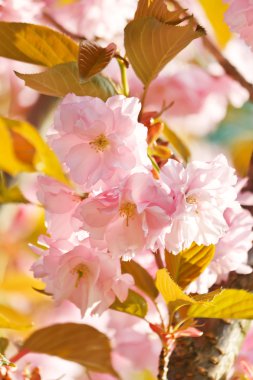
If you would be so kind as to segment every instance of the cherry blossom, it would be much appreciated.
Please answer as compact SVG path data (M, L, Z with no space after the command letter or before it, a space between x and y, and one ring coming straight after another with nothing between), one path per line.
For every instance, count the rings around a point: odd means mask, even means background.
M121 274L120 269L119 260L110 259L106 253L96 252L87 245L80 245L63 254L60 250L52 246L45 252L41 251L41 258L33 265L32 269L36 278L42 278L46 284L45 291L53 295L55 300L58 304L67 299L80 308L82 315L90 308L92 312L100 314L112 304L117 296L122 303L128 295L128 288L134 284L132 276L128 274Z
M142 252L145 248L154 250L164 243L164 235L170 223L173 207L169 192L162 189L158 182L154 180L151 174L145 173L135 173L128 177L120 187L109 190L83 202L79 206L75 215L82 223L82 228L90 233L91 238L105 241L109 251L114 256L121 256L130 257Z
M54 125L54 129L50 132L49 141L61 160L65 165L72 180L87 190L98 183L99 181L108 182L112 185L126 176L133 169L142 165L149 165L149 161L147 157L147 145L146 141L147 131L145 127L137 121L141 106L138 98L126 98L120 95L109 98L105 103L101 100L97 98L87 97L79 97L71 94L66 96L58 108L55 118Z
M180 163L170 159L161 171L161 178L170 189L175 205L175 211L172 216L172 223L171 230L166 236L166 248L173 253L177 253L184 249L189 248L193 242L206 245L216 244L228 229L227 223L223 214L227 207L231 207L237 196L235 186L237 179L232 168L230 168L224 155L219 155L211 162L194 161L188 164L186 168Z
M229 4L229 8L225 14L225 20L230 27L233 32L238 33L243 40L252 48L253 46L253 4L251 0L225 0L225 2Z

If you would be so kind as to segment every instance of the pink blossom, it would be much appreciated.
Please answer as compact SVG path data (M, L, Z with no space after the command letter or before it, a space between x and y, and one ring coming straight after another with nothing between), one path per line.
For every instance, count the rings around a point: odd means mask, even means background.
M122 35L128 19L133 18L136 5L136 0L121 0L120 4L117 0L81 0L71 4L59 7L60 6L54 6L49 9L51 16L59 23L63 25L68 31L85 37L89 39L94 39L94 37L98 37L108 41L114 38L119 34ZM117 17L114 17L116 12Z
M213 284L222 282L227 280L228 276L231 271L234 271L240 274L248 274L252 272L252 268L247 264L248 260L248 252L252 246L253 234L252 230L253 224L253 218L249 211L241 208L239 204L236 204L234 208L227 208L224 213L224 217L228 225L229 229L219 241L215 249L215 255L210 264L198 279L191 284L188 289L188 292L206 293Z
M70 251L64 254L59 250L53 246L47 251L42 252L41 258L33 265L32 269L36 278L41 278L46 284L45 291L51 294L59 305L63 300L68 299L78 307L81 311L83 316L89 307L93 313L98 313L100 314L112 304L117 296L122 303L128 295L128 288L133 285L133 278L129 274L120 274L120 262L111 258L105 253L97 252L85 245L75 247Z
M74 230L73 220L73 215L79 203L81 202L82 198L81 196L75 193L75 191L63 184L49 177L38 176L38 190L37 194L38 198L45 208L46 212L47 229L54 239L60 239L69 238L72 234Z
M225 14L225 20L230 27L233 32L238 33L243 40L252 48L253 46L253 4L251 0L225 0L225 2L229 3L229 7Z
M188 248L194 242L199 245L203 244L205 245L216 244L228 229L227 223L223 214L226 208L232 205L235 200L237 195L234 186L237 180L233 170L228 164L226 159L223 155L219 155L211 162L193 161L185 167L174 160L169 160L161 171L161 178L170 189L175 205L175 211L172 216L172 223L171 230L166 237L166 248L170 251L177 253L184 249Z
M145 127L137 121L141 106L137 98L126 98L123 96L115 96L108 99L105 104L101 99L89 97L79 97L71 94L66 96L56 112L54 127L49 139L53 148L58 155L61 161L65 164L70 176L77 184L82 185L85 189L89 189L100 181L109 182L111 186L116 182L125 177L130 171L138 166L149 164L147 157L147 145L146 141L147 131Z
M165 232L170 222L170 217L172 210L171 199L168 192L161 188L158 182L154 180L151 174L143 173L135 173L126 179L120 188L115 188L109 191L104 192L90 199L88 199L79 206L75 215L82 223L82 228L90 233L90 238L105 241L110 253L117 256L132 256L136 253L140 253L145 249L154 249L163 243Z

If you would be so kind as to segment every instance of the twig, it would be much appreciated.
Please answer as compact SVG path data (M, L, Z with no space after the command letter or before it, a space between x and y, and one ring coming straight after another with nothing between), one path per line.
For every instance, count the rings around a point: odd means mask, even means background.
M209 38L208 36L203 36L202 38L204 46L213 56L222 67L228 76L229 76L237 82L248 91L250 100L253 102L253 84L247 81L239 72L229 61L229 60L225 58L221 52L216 46ZM189 15L185 9L180 5L178 1L174 0L170 0L170 1L174 6L177 9L181 10L183 14L188 15ZM195 19L193 15L193 19L195 22L197 26L198 24L196 17Z

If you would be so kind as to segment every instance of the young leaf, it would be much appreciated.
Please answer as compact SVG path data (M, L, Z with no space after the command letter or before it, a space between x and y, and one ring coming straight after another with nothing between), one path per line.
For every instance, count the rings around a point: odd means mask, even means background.
M21 330L29 328L32 326L31 322L28 317L7 306L1 305L0 306L0 328L10 329Z
M87 40L83 40L80 44L79 48L78 65L80 78L83 80L87 80L96 74L102 71L109 63L113 57L116 51L117 47L114 43L110 43L107 47L103 48L93 42Z
M168 7L166 3L166 0L154 0L151 2L146 1L148 0L139 0L137 8L134 19L136 20L140 18L151 17L153 17L163 22L175 23L176 24L181 22L180 17L180 16L182 14L182 10L172 12L168 10Z
M146 87L159 73L165 66L170 61L194 39L203 35L204 33L202 29L195 29L194 23L191 18L186 26L182 26L170 25L159 21L159 20L153 17L148 17L131 21L125 28L125 47L128 58L136 74Z
M157 288L155 286L153 278L151 276L143 267L133 260L127 262L123 261L122 260L121 265L122 273L128 273L132 275L135 281L135 285L145 293L153 300L157 298L158 294Z
M164 124L163 133L162 131L163 135L166 139L176 150L184 160L186 162L188 162L190 158L191 154L189 149L185 143L184 143L180 137L178 137L176 133L172 130L169 127L166 123L162 123Z
M80 96L84 95L89 96L98 97L104 100L116 94L116 90L113 84L109 79L98 74L87 81L83 83L80 83L78 69L76 62L71 62L63 64L57 65L41 73L35 74L26 74L16 73L17 76L25 81L25 85L39 92L46 95L58 97L62 97L69 93L73 93Z
M9 344L9 340L7 338L1 337L0 340L0 352L1 354L5 354L5 352Z
M8 119L4 117L0 117L0 136L1 134L0 147L1 152L0 159L0 169L5 171L11 175L15 175L21 172L28 171L28 172L35 171L42 172L61 181L66 182L66 179L61 166L53 151L47 145L34 127L26 122ZM24 151L27 147L28 152Z
M225 289L218 294L211 302L203 304L197 304L193 305L189 308L187 313L189 317L198 318L211 318L234 319L253 319L253 294L243 290L229 289Z
M146 316L148 309L147 303L145 299L142 296L135 292L131 290L129 290L128 296L126 300L122 303L116 298L115 302L110 306L111 309L126 313L140 318L144 318Z
M205 269L213 258L215 251L215 246L211 245L207 247L203 245L199 246L193 243L191 247L183 251L176 255L171 254L173 253L166 252L165 256L166 262L166 266L173 280L183 289L184 289L193 281L200 276L200 275Z
M0 56L16 60L50 67L62 63L76 60L78 55L78 46L74 41L64 34L58 32L45 26L24 23L6 22L1 21L0 24Z
M106 336L96 329L88 325L71 323L65 323L63 324L57 324L46 327L36 331L25 341L21 349L39 353L57 356L63 359L75 362L81 364L88 370L101 373L106 373L119 377L112 366L110 357L111 353L111 349L109 340Z
M156 284L156 286L166 302L167 303L179 301L183 303L184 304L192 304L196 302L194 299L185 294L181 288L174 282L165 268L157 271Z

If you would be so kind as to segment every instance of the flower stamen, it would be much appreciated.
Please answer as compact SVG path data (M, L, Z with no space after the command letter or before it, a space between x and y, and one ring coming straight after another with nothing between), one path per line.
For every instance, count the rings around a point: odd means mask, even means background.
M128 227L129 223L129 219L134 217L134 216L136 212L136 205L134 203L128 202L124 202L121 206L119 210L119 215L126 218L126 224Z
M196 204L197 202L197 197L194 195L188 195L186 198L186 202L189 204Z
M83 277L88 275L89 274L89 270L87 266L85 264L81 263L72 269L72 273L77 275L77 279L75 285L76 289L79 285L80 281Z
M107 138L104 134L99 134L95 139L88 143L96 152L103 152L110 144Z

